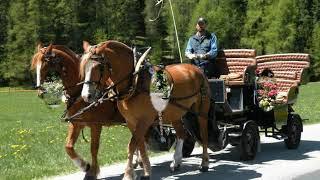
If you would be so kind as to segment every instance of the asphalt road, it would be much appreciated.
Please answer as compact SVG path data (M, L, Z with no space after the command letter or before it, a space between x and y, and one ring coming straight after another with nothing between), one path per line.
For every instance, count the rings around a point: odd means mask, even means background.
M223 151L215 152L210 152L210 164L208 172L202 173L198 170L201 160L201 148L196 148L191 157L183 160L183 164L178 172L174 173L169 173L169 167L172 157L172 153L167 154L151 158L151 163L153 167L152 172L152 180L173 180L177 179L188 180L209 180L214 179L219 180L228 179L245 180L250 179L287 180L291 179L300 180L310 179L315 180L320 178L320 124L317 125L304 126L304 131L302 135L302 140L298 149L294 150L289 150L285 148L283 141L280 141L270 138L261 137L261 152L259 152L255 160L244 162L239 161L239 156L237 148L230 145ZM121 163L101 168L101 172L99 176L100 180L118 180L122 178L125 166L125 164ZM47 179L64 180L82 179L85 173L79 172L78 173L50 178ZM142 174L142 169L137 169L136 171L138 175Z

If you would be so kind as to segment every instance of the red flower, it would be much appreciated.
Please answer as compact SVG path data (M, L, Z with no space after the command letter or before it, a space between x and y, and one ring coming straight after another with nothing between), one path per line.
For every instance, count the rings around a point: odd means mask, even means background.
M274 97L278 94L277 90L271 90L268 94L269 97Z
M256 75L260 75L260 73L261 73L259 69L256 69L255 72Z

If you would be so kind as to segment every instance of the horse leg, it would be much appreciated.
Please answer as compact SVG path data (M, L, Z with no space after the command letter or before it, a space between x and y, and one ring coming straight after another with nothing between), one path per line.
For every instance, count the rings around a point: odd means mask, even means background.
M128 154L127 165L125 170L125 174L124 175L123 180L131 180L136 179L136 174L135 174L132 161L133 161L133 156L134 152L136 149L136 141L134 135L133 135L128 145Z
M141 156L138 150L137 149L134 153L133 158L133 167L136 168L138 167L138 164L142 169L143 165L142 161Z
M65 149L67 153L77 167L78 167L83 171L88 171L90 167L90 165L86 162L75 152L74 145L76 142L79 136L81 130L84 127L76 124L70 123L68 129L68 135L66 141Z
M208 128L207 130L208 123L208 119L199 116L198 119L200 130L200 134L202 141L203 152L202 157L202 162L201 164L200 171L204 172L208 171L209 161L209 157L207 149L208 149Z
M182 162L182 152L183 144L185 136L185 134L182 123L180 122L173 122L172 125L173 125L175 130L176 130L177 139L176 143L175 150L173 157L173 160L171 164L170 165L170 171L173 172L179 169Z
M151 165L148 157L146 145L144 141L145 140L140 140L138 144L139 152L142 163L143 164L144 176L141 176L140 180L146 180L150 179L151 173Z
M100 139L102 127L101 125L92 125L94 126L90 126L91 130L91 151L92 161L90 169L87 172L85 176L85 179L96 179L97 175L99 172L100 171L97 159L98 151L99 149Z

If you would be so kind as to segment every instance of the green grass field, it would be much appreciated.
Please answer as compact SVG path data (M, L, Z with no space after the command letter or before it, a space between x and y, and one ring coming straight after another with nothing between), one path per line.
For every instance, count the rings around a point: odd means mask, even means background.
M0 139L0 179L10 179L15 180L20 179L30 179L61 174L78 170L69 159L64 150L64 145L67 132L67 123L60 122L59 118L65 107L52 109L48 108L41 99L37 97L35 92L12 92L10 93L0 93L0 120L1 124ZM115 126L108 128L104 128L102 132L100 152L98 157L102 165L126 159L127 144L129 140L130 134L126 127ZM90 160L90 143L86 143L80 136L76 148L86 160ZM87 128L84 133L89 141L90 134Z
M297 102L293 107L294 110L300 115L302 119L308 119L304 121L304 125L305 124L319 123L320 121L320 82L315 82L300 86L299 90L299 94Z
M14 92L6 93L2 92L0 95L0 121L1 125L0 138L0 179L40 179L45 176L50 176L78 171L78 170L69 159L64 150L65 139L67 132L67 123L60 122L59 118L65 107L52 109L48 108L41 99L37 97L35 92ZM108 164L113 162L125 160L126 156L127 145L130 135L126 127L114 126L115 127L104 128L102 134L100 151L98 156L101 165ZM304 123L313 123L320 122L319 111L320 113L320 93L320 83L310 83L300 87L300 92L298 100L294 107L295 111L300 114L303 119L310 119ZM89 145L81 137L75 147L86 160L90 160ZM86 128L85 134L88 140L90 134ZM7 90L4 88L0 88L0 90Z

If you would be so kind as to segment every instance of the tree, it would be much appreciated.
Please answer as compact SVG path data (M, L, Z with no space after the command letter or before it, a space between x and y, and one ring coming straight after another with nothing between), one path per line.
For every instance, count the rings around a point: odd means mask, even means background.
M152 62L157 64L161 62L163 55L163 50L168 49L168 45L166 40L167 34L167 28L166 21L168 17L166 13L160 8L163 8L163 6L155 6L155 1L145 0L145 9L144 11L145 19L146 35L148 39L150 45L153 49L152 50L151 57ZM154 21L149 21L152 20Z
M8 17L7 16L9 1L7 0L3 0L1 1L0 2L0 65L1 65L5 58L5 46L4 46L6 42L7 32ZM2 83L3 74L1 72L0 75L0 82ZM1 67L0 69L1 71Z
M311 37L312 32L313 28L313 18L312 20L313 14L312 7L313 5L312 0L295 0L294 2L294 6L297 10L298 12L296 22L296 36L294 44L294 51L299 52L306 52L310 49Z
M33 0L29 2L22 0L17 0L15 1L11 1L8 11L9 16L9 20L7 28L8 36L6 47L6 51L7 53L5 61L1 65L1 70L5 79L9 80L11 84L16 84L30 78L30 74L28 71L30 58L34 50L29 47L34 45L36 38L34 26L35 26L34 22L30 21L30 16L34 11L35 5Z
M276 53L289 52L293 52L295 39L297 32L295 24L296 19L298 14L297 10L294 6L294 2L291 0L284 0L280 1L275 1L269 6L265 9L266 15L264 19L269 28L263 29L262 34L264 38L265 50L266 54Z
M189 30L188 32L189 36L194 33L196 21L200 16L202 16L208 19L208 30L214 32L217 36L219 49L228 48L239 48L240 39L244 23L245 14L247 7L247 1L245 0L224 1L218 0L200 0L196 7L191 20L189 24Z
M246 14L245 24L244 25L242 35L240 42L241 47L245 48L249 48L256 49L258 55L259 54L265 54L266 52L266 44L265 40L266 38L264 32L269 26L268 22L266 20L266 8L272 4L272 0L248 0L248 4Z

